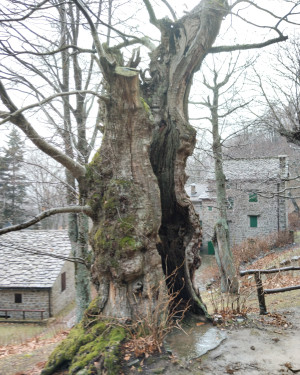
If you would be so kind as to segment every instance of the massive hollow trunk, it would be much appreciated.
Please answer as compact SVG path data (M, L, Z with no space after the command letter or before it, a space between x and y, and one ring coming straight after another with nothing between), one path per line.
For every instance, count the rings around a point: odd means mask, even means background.
M106 315L118 317L131 317L143 315L157 296L155 292L166 275L176 275L168 279L170 289L179 293L178 298L189 303L194 311L206 314L206 309L193 282L194 273L201 263L199 252L201 234L198 217L184 190L186 180L185 169L187 157L192 154L195 143L195 131L188 123L187 101L194 72L198 70L208 50L212 45L218 33L222 19L226 12L222 2L214 3L204 0L186 16L174 23L166 19L158 21L162 36L160 46L150 54L150 79L144 79L140 88L139 75L135 69L119 67L104 57L101 61L107 82L106 119L103 143L99 152L89 166L87 183L81 181L82 195L87 194L88 201L94 212L94 223L91 233L91 242L95 255L92 271L92 279L99 289L98 307Z
M150 72L151 78L143 81L140 88L139 72L128 67L120 67L109 58L102 56L101 62L107 84L107 98L103 98L105 103L106 119L103 142L101 148L87 168L87 175L79 179L81 199L89 204L94 214L90 238L94 253L92 269L92 280L98 288L98 298L94 301L85 315L79 329L84 326L90 334L89 328L97 320L93 317L101 312L103 316L139 320L150 316L154 309L158 310L168 291L177 293L176 307L180 301L188 303L194 311L208 315L193 280L194 272L200 265L199 249L201 234L198 218L184 190L186 179L185 170L186 160L193 150L195 142L195 130L188 124L187 102L193 74L200 66L203 59L217 36L222 19L226 12L222 1L203 0L189 15L174 23L165 19L156 22L162 33L161 45L151 54ZM77 359L89 352L95 344L91 341L79 350L83 343L76 337L67 344L74 350L69 354L65 353L62 344L52 355L42 375L50 375L62 364L70 363L77 368ZM113 348L117 348L124 336L118 336L118 342L108 341L112 347L108 352L106 345L91 361L92 367L103 356L104 369L108 372L107 360ZM90 329L97 333L98 325ZM109 370L112 375L119 372ZM88 334L86 339L94 339ZM86 362L81 362L82 369ZM164 285L167 278L167 289Z
M180 290L180 296L185 302L189 300L194 311L202 313L206 312L197 289L193 282L194 273L201 263L199 252L201 241L201 231L198 217L184 189L187 177L185 173L186 161L193 151L196 139L196 132L190 125L188 121L188 98L194 72L198 70L207 52L213 43L218 33L222 18L226 12L220 1L218 10L210 1L202 1L192 12L175 23L164 20L159 24L162 33L161 46L151 54L150 72L152 77L150 84L145 83L145 94L155 115L157 125L151 147L151 162L159 183L162 205L162 224L160 228L160 234L161 242L158 247L162 260L164 272L168 275L177 270L175 281L171 280L176 290Z
M143 315L152 303L151 298L155 298L163 276L160 257L157 251L158 231L161 220L161 208L159 188L149 160L149 150L153 125L149 109L140 96L138 72L127 68L111 67L109 86L110 100L106 103L107 119L102 147L89 166L88 178L93 190L89 192L89 203L95 212L94 223L91 232L91 243L94 250L95 259L92 268L92 279L99 289L98 307L103 314L107 316L132 318Z

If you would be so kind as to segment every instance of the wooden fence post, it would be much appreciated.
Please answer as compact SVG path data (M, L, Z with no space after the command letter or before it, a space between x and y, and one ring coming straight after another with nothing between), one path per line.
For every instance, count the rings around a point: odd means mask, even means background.
M263 291L262 281L260 277L260 272L257 272L254 274L256 283L258 300L259 301L260 315L266 315L267 313L266 307L264 289Z

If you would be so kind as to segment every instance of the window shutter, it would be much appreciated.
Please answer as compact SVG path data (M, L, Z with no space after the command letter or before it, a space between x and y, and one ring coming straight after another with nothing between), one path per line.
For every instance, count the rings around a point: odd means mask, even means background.
M61 275L61 292L63 292L66 288L66 272L63 272Z
M249 194L249 202L257 202L258 200L257 193L252 193L254 192L250 193Z
M256 216L250 216L250 227L254 228L257 227L258 219L257 221L258 217Z

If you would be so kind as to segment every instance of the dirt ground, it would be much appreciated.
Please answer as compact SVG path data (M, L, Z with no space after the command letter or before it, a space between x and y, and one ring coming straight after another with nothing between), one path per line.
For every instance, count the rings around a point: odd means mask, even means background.
M287 320L287 323L292 325L285 328L271 325L257 325L250 328L243 328L239 330L229 331L226 340L217 348L209 353L203 358L199 367L199 374L202 373L206 375L216 375L225 373L250 375L259 374L263 375L286 374L290 374L300 372L300 336L299 332L300 326L300 307L289 310L283 313Z
M185 375L189 374L202 375L217 375L221 374L254 375L258 374L263 375L286 374L300 373L300 307L292 307L287 310L280 311L280 315L261 317L255 315L249 316L249 320L239 325L217 328L225 333L226 337L217 347L199 358L188 359L175 356L168 353L151 357L144 361L138 360L125 363L121 373L128 374L147 374ZM39 374L44 362L58 343L48 343L35 349L13 354L0 360L0 375L13 375L18 374L35 375ZM294 297L300 301L300 292ZM186 340L184 334L177 339ZM282 317L277 325L278 316Z

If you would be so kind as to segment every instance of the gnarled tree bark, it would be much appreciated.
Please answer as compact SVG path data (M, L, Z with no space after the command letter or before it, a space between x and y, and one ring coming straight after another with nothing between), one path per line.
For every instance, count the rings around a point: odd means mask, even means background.
M92 277L99 290L98 308L103 314L118 317L132 318L145 315L158 297L157 291L160 287L164 272L165 276L173 275L168 281L169 291L179 292L178 301L190 304L193 311L208 315L199 293L193 282L194 273L201 263L199 252L201 233L198 217L184 190L186 180L185 167L187 158L192 154L195 143L195 131L188 122L187 102L193 75L199 68L203 59L217 36L223 18L227 13L226 2L214 2L203 0L191 13L175 22L165 19L158 21L150 11L151 20L161 31L161 44L150 55L150 78L140 85L138 72L134 68L117 66L118 58L107 54L98 46L102 69L107 83L106 122L102 147L88 167L87 176L79 178L81 196L91 207L94 213L91 241L95 256L92 272Z

